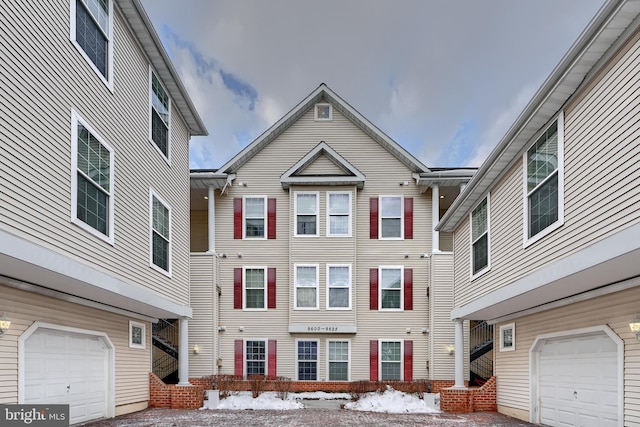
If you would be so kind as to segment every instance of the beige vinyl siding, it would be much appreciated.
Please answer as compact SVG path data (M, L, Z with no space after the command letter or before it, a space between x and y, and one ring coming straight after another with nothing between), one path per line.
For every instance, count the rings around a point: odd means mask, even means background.
M190 252L206 252L208 249L208 211L200 211L192 210L190 213Z
M455 378L454 356L449 354L448 347L454 344L454 322L450 317L450 313L453 308L453 269L454 259L453 254L436 254L431 256L431 268L433 276L429 294L430 309L430 326L431 346L430 350L431 370L431 379L442 380L449 380ZM465 378L468 379L468 358L465 358ZM468 334L468 322L465 322L465 339ZM467 348L462 350L467 354Z
M96 331L105 332L114 345L115 351L115 397L116 407L141 402L147 402L149 394L149 373L151 369L151 324L146 321L146 349L129 349L129 320L137 320L128 317L51 298L5 286L0 285L3 297L0 303L0 312L5 312L12 321L10 330L3 338L0 347L0 382L0 403L15 404L18 400L18 337L37 320L58 325Z
M0 34L0 48L4 52L3 71L19 78L7 79L0 89L0 102L4 107L4 115L0 125L0 138L7 146L0 163L0 180L3 184L3 202L0 206L0 227L42 245L88 263L122 280L137 284L183 304L188 304L188 205L189 201L188 162L188 132L176 110L172 108L171 167L167 164L148 140L149 126L149 64L114 6L113 57L114 91L108 89L69 39L69 3L29 2L11 2L0 4L0 14L7 18ZM73 108L114 150L115 204L114 245L109 244L71 223L71 112ZM149 267L149 191L151 187L170 204L172 217L172 279ZM25 25L32 30L25 34Z
M193 310L193 320L189 320L189 377L199 377L216 373L216 338L218 334L217 292L215 280L217 259L214 255L206 254L191 254L190 265L190 279L191 297L190 304ZM200 351L197 355L192 351L195 345L199 345Z
M316 159L306 168L300 172L300 175L306 176L315 175L325 175L329 174L342 176L346 174L344 170L343 170L325 155L321 155Z
M491 271L473 282L473 286L457 286L456 305L462 305L493 290L500 288L550 262L566 256L640 221L640 212L637 208L640 198L640 187L636 184L640 178L640 169L637 160L640 156L640 147L636 142L640 134L638 123L640 119L640 41L633 39L623 55L617 57L619 62L610 67L565 113L564 139L565 143L565 190L564 194L565 224L545 238L524 249L522 243L523 230L522 159L518 161L503 180L492 189L491 228ZM468 244L456 240L456 250L468 251Z
M538 335L602 325L608 325L624 342L624 387L625 391L624 408L624 425L636 425L640 423L640 395L631 391L640 387L639 375L640 371L640 343L629 329L629 322L638 310L637 303L640 299L640 287L631 289L531 315L518 318L504 323L515 323L516 350L512 352L495 351L496 363L495 374L498 380L497 404L504 407L505 412L512 409L529 412L529 387L530 348ZM499 331L500 324L495 324L495 332Z
M219 334L220 351L223 362L220 373L233 373L233 347L235 339L278 339L278 374L295 378L295 339L319 340L319 379L326 378L326 339L347 339L351 341L351 380L369 379L369 341L381 339L411 339L414 346L413 378L428 378L427 368L429 334L421 334L421 329L429 327L429 304L426 294L429 278L429 260L419 256L431 251L431 199L429 193L423 195L416 186L409 169L334 108L332 121L314 121L311 109L238 170L234 184L221 195L216 192L216 251L228 256L219 260L220 308L221 325L227 329ZM281 188L280 176L314 148L320 141L324 141L366 176L365 188L359 191L353 186L293 186L287 192ZM410 240L370 240L369 235L369 198L382 195L414 197L414 238ZM413 311L383 312L369 309L369 269L393 265L413 268ZM263 196L277 199L277 240L233 240L233 199L244 196ZM276 267L277 308L263 311L246 311L233 309L233 269L245 266ZM326 264L352 264L352 311L326 310ZM352 237L326 237L326 193L334 191L352 192ZM293 268L295 264L317 264L319 268L319 310L294 310ZM319 196L319 237L293 237L295 191L317 191ZM291 323L328 323L335 324L355 324L358 334L289 334L288 329ZM206 215L192 213L192 232L206 228ZM325 159L319 158L320 163L311 165L303 172L318 171ZM410 186L399 186L401 181L410 181ZM237 182L245 182L247 187L238 187ZM200 241L202 237L192 237L193 241Z

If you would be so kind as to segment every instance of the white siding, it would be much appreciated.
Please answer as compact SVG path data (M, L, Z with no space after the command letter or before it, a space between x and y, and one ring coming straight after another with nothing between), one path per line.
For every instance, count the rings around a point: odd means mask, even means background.
M214 255L206 254L191 254L190 276L191 298L190 304L193 310L193 320L189 320L189 349L192 350L196 344L200 349L199 355L190 350L189 359L189 377L200 377L216 373L216 342L218 325L217 308L216 269L217 259Z

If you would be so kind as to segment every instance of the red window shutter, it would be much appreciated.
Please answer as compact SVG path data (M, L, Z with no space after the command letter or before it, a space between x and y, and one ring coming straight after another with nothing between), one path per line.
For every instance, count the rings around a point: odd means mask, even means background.
M409 197L404 199L404 239L413 239L413 198Z
M404 271L404 310L413 310L413 282L412 284L413 276L413 272L411 268L405 268Z
M234 375L239 376L244 376L243 368L244 364L243 351L243 340L235 340L234 345Z
M269 198L267 204L267 215L268 239L276 239L276 198Z
M242 198L234 198L233 206L234 208L234 239L242 239L243 237L242 225L243 221L242 204Z
M378 376L378 340L370 340L370 381L378 381L379 377Z
M268 309L276 309L276 268L268 268L267 279L267 291Z
M378 239L378 198L373 198L373 196L370 200L370 239Z
M378 269L372 268L370 271L370 310L378 310Z
M405 340L404 343L404 381L413 381L412 375L413 355L413 340Z
M234 299L234 309L242 309L243 304L242 299L243 294L242 283L242 268L234 268L234 293L233 291Z
M277 375L277 340L268 340L268 365L267 370L268 368L267 376L270 378L275 378Z

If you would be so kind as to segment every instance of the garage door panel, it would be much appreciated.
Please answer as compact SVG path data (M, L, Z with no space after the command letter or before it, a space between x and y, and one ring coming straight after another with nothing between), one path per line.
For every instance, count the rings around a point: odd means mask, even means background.
M72 424L106 416L107 365L108 349L100 337L42 328L34 332L25 342L25 396L24 403L50 404L70 404L70 420Z
M539 384L540 420L544 424L554 426L592 426L601 427L609 424L617 426L618 405L617 344L603 332L602 334L546 340L540 351L538 364Z

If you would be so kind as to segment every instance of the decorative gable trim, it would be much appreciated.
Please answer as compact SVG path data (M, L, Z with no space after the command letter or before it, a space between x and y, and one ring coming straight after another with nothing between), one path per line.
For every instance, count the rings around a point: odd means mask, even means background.
M321 142L289 169L281 176L281 182L283 189L287 189L292 185L355 185L360 189L364 188L365 175L352 165L325 142ZM325 156L329 159L344 172L344 175L300 175L307 167L321 156Z

